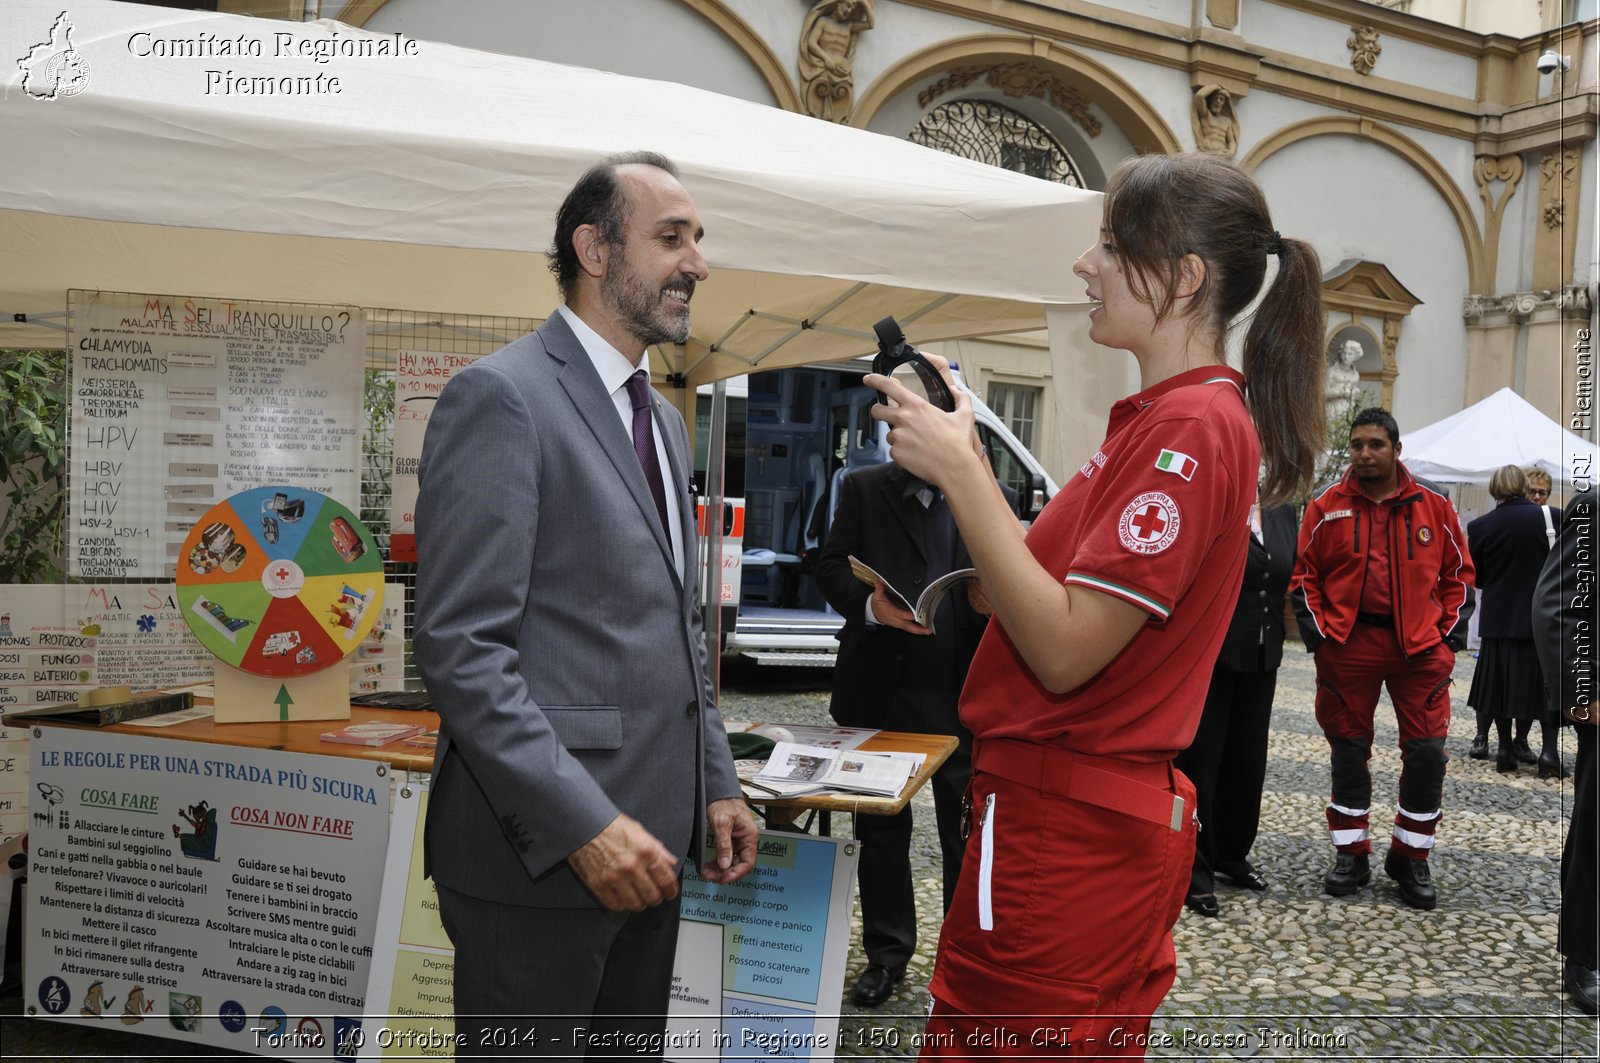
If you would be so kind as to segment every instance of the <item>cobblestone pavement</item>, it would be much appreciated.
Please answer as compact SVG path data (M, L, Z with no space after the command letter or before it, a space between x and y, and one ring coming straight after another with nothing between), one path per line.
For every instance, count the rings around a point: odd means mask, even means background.
M1405 908L1381 866L1400 768L1396 726L1386 697L1379 709L1373 754L1375 867L1373 885L1347 898L1322 894L1321 877L1332 859L1323 814L1329 787L1327 747L1313 716L1314 670L1309 656L1290 646L1280 678L1273 718L1260 833L1251 857L1271 885L1261 894L1218 883L1222 915L1210 920L1185 911L1175 930L1178 978L1152 1024L1151 1057L1181 1059L1596 1059L1596 1022L1567 1003L1556 946L1559 859L1571 797L1571 780L1539 780L1530 766L1505 777L1465 754L1475 728L1464 700L1475 661L1463 654L1456 668L1443 823L1432 865L1441 903L1432 913ZM916 797L915 868L922 933L917 955L892 998L869 1014L844 1003L840 1056L915 1057L937 941L941 884L931 796ZM734 678L724 696L725 714L750 719L752 710L802 722L825 722L827 695L799 690L749 699ZM857 910L846 989L864 967ZM1569 772L1576 744L1567 731L1561 746Z
M1405 908L1379 866L1372 886L1344 899L1322 895L1320 878L1331 858L1322 812L1328 790L1327 748L1313 717L1314 674L1309 656L1291 650L1282 669L1274 713L1260 835L1252 856L1271 886L1260 894L1219 885L1222 917L1209 920L1184 912L1176 929L1178 980L1152 1023L1151 1057L1176 1059L1597 1059L1596 1024L1566 1003L1555 945L1558 904L1557 869L1571 794L1570 781L1538 780L1527 766L1511 777L1465 755L1474 727L1464 701L1474 661L1464 654L1456 670L1444 820L1433 864L1441 901L1433 913ZM921 918L919 952L891 1000L868 1014L846 1002L841 1008L840 1057L914 1058L938 934L941 887L931 796L918 795L913 857ZM0 998L0 1052L7 1058L96 1058L130 1060L200 1056L197 1047L125 1033L20 1019L21 997L15 992ZM732 719L827 723L825 671L729 667L725 673L724 712ZM1380 706L1373 759L1375 836L1382 855L1399 767L1393 713ZM850 987L866 962L854 944L844 986ZM1576 749L1569 733L1562 744L1568 767ZM835 832L849 830L848 817L835 817ZM860 942L857 911L851 941Z

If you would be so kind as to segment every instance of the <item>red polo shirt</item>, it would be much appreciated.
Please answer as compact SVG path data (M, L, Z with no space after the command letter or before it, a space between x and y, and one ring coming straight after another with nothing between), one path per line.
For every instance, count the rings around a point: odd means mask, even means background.
M1036 681L996 617L989 626L972 663L961 701L961 720L978 738L1009 737L1062 746L1086 754L1152 761L1168 759L1191 743L1214 665L1239 592L1246 556L1247 516L1255 496L1260 447L1243 399L1243 378L1230 368L1209 367L1187 372L1114 404L1101 450L1057 494L1030 529L1025 543L1041 565L1061 580L1124 599L1150 612L1150 620L1100 674L1066 694L1052 694Z

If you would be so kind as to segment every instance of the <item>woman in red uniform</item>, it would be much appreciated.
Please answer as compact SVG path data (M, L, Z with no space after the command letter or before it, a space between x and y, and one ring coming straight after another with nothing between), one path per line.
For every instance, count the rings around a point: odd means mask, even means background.
M962 874L941 935L923 1055L1144 1055L1150 1016L1175 978L1171 931L1181 908L1194 851L1193 787L1171 764L1193 736L1246 562L1246 516L1256 496L1258 457L1265 460L1264 504L1275 504L1309 479L1323 443L1321 271L1313 248L1274 232L1261 190L1239 168L1213 155L1135 157L1118 167L1107 188L1101 239L1074 264L1091 300L1090 339L1135 354L1142 390L1113 406L1105 440L1023 536L975 444L969 399L945 414L885 377L867 378L897 405L879 406L896 462L942 489L969 547L995 618L980 646L962 695L961 718L976 737L971 831ZM1262 293L1270 260L1277 269L1245 334L1242 375L1225 365L1224 329Z

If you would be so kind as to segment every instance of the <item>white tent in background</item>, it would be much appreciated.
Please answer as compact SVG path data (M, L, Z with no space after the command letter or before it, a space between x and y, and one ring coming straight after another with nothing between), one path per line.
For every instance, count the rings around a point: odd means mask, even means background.
M1412 473L1440 482L1487 485L1494 471L1507 464L1541 468L1557 483L1571 485L1575 479L1593 479L1596 446L1562 427L1507 387L1450 417L1411 432L1402 431L1402 458Z

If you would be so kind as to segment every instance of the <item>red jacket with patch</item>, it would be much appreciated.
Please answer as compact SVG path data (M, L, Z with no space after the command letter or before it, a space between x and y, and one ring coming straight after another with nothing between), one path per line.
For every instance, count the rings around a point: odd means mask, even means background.
M1308 504L1301 524L1297 564L1291 583L1291 597L1307 649L1313 651L1327 638L1343 644L1354 626L1368 566L1372 513L1380 504L1394 507L1388 526L1395 627L1407 656L1418 654L1445 640L1458 650L1466 644L1468 621L1474 608L1473 569L1457 515L1446 494L1434 484L1412 476L1402 463L1398 463L1399 491L1381 504L1372 502L1362 493L1349 469L1342 479L1322 489Z

